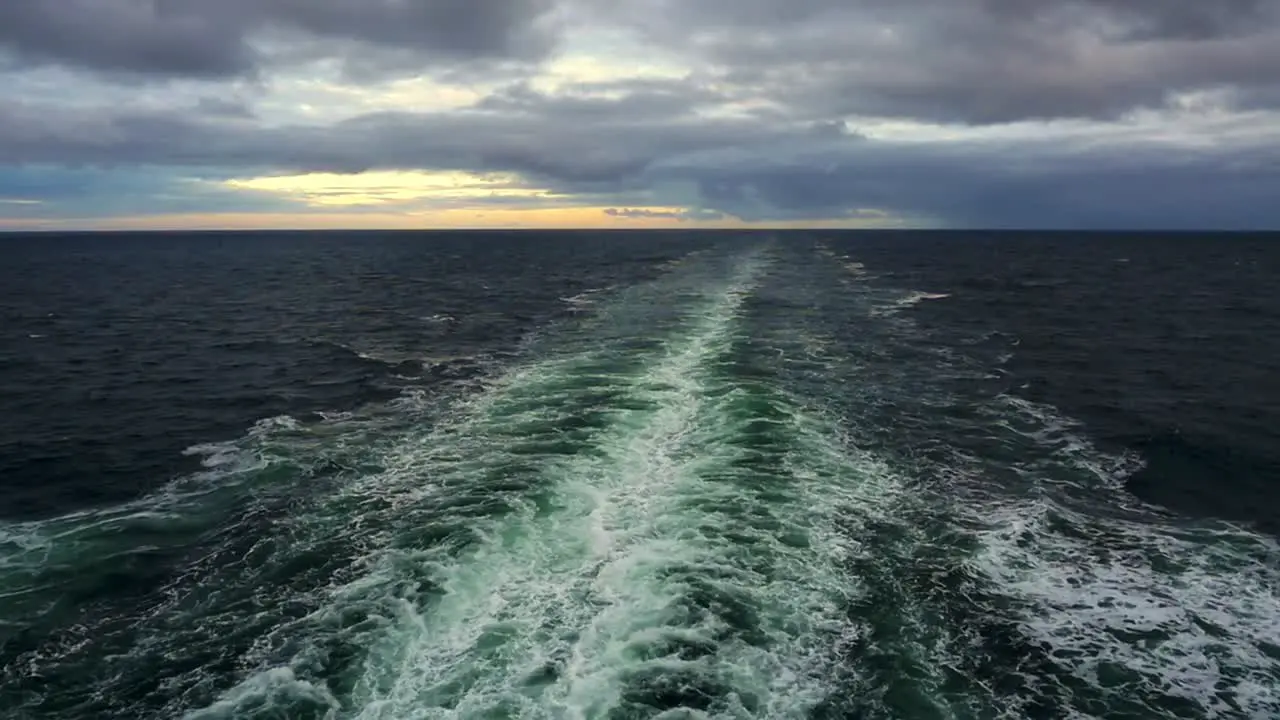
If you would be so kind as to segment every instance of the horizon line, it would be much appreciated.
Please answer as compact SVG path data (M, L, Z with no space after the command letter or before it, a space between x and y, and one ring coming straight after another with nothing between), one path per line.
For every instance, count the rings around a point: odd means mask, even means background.
M759 228L725 227L668 227L646 228L631 227L601 228L568 226L539 228L519 227L397 228L342 227L328 228L286 228L274 227L252 228L208 228L68 229L46 228L0 229L0 236L36 235L171 235L263 233L290 234L356 233L363 234L414 234L574 233L655 234L691 233L782 233L829 232L847 234L970 233L974 232L995 233L1114 234L1160 233L1167 234L1280 234L1280 227L1263 229L1219 228L1118 228L956 227L947 228L918 227L857 228L815 225L811 227Z

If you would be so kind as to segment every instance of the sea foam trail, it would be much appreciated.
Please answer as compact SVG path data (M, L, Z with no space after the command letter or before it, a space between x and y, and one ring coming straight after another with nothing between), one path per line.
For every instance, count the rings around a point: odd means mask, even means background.
M18 707L16 717L365 718L775 718L1270 717L1278 714L1277 547L1243 528L1186 522L1128 497L1119 478L1135 461L1094 449L1080 426L1047 409L1001 393L988 363L917 325L909 291L845 267L850 258L778 245L691 255L654 280L612 290L531 341L521 360L441 399L424 393L310 424L284 418L264 423L242 442L197 447L207 470L144 502L51 521L0 527L0 578L19 591L0 596L10 628L50 615L39 602L44 582L76 590L83 555L104 566L123 558L143 567L159 545L176 572L134 607L83 607L82 623L16 653L0 679L0 706Z
M390 653L372 659L356 695L366 695L362 717L403 717L448 707L463 716L501 709L504 705L535 713L557 694L565 712L587 716L618 702L619 678L608 677L631 634L650 627L670 600L634 576L661 556L652 545L666 540L665 553L686 553L675 537L664 537L645 525L686 471L678 454L681 438L692 430L700 394L699 370L723 347L736 310L759 268L750 262L701 312L688 335L671 342L662 357L623 387L609 427L594 440L595 452L570 456L560 466L540 469L555 480L546 513L530 512L504 525L500 533L443 572L444 597L400 630Z
M250 716L296 696L301 714L328 709L311 690L362 660L364 636L394 614L395 608L371 602L340 617L326 613L335 587L354 587L356 578L369 578L370 596L396 600L415 584L430 585L425 573L392 576L380 587L373 566L392 556L453 552L478 542L477 522L521 509L540 490L533 466L582 449L598 428L608 423L613 380L646 364L665 336L681 332L687 319L675 311L724 268L716 259L619 292L612 303L569 327L549 333L536 357L490 379L485 387L461 399L409 393L398 401L306 424L286 417L261 422L242 441L194 447L190 453L203 456L206 469L135 502L47 520L0 525L0 575L8 589L0 599L9 628L1 628L5 663L0 669L0 700L32 716L173 717L222 696L217 713ZM145 570L145 581L126 587L119 600L73 603L84 587L110 585L113 571L130 578ZM227 694L227 678L274 666L291 657L300 671L272 672ZM672 305L630 312L644 297L661 297Z
M1188 519L1140 501L1125 489L1125 477L1142 466L1138 455L1102 451L1089 440L1086 427L1051 408L1000 391L989 370L963 353L963 339L952 335L944 343L913 321L903 302L881 288L848 285L869 317L863 347L874 348L875 381L861 387L846 425L870 446L892 431L900 469L934 481L937 510L955 536L951 561L961 579L935 599L916 591L906 599L929 609L948 631L969 637L971 647L945 646L930 660L935 667L963 667L972 684L954 704L961 716L1007 717L1258 718L1280 716L1280 546L1272 539L1241 526ZM848 347L845 362L859 357L859 347ZM911 565L899 564L898 574L909 577ZM893 409L889 416L873 411L878 406Z
M1139 717L1276 717L1280 712L1280 547L1273 539L1231 524L1187 520L1131 497L1114 475L1132 465L1095 449L1076 426L1049 408L1011 397L991 409L1000 412L1013 441L1031 442L1041 448L1040 458L1029 452L1021 473L1026 486L1015 493L1002 493L971 512L981 546L972 563L1014 600L1010 610L1029 638L1049 649L1051 663L1063 671L1057 693L1101 700L1112 714Z
M336 717L594 717L683 710L738 717L799 717L821 702L831 689L833 651L848 630L840 614L854 584L841 569L850 546L835 526L839 512L886 497L893 486L884 467L843 453L833 428L771 388L736 377L731 358L744 341L740 310L769 265L765 257L748 253L731 264L724 279L707 278L684 288L682 318L654 353L609 349L517 372L469 408L461 423L432 433L430 454L414 456L426 483L418 493L399 492L382 549L361 560L366 570L330 591L329 600L293 630L311 637L285 668L264 669L195 717L234 717L295 699ZM331 647L364 647L363 658L335 677ZM305 678L325 664L336 706L316 702L313 681ZM377 482L364 481L346 492L371 498ZM368 512L345 506L332 514L372 519ZM282 692L279 680L297 677L296 693ZM473 514L473 504L505 506ZM647 301L671 302L666 292Z

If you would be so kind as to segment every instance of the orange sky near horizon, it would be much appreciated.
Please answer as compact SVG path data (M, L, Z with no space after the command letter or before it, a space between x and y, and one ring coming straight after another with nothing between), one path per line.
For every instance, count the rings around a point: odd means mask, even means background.
M490 208L465 208L407 213L381 212L231 213L197 213L67 219L19 218L0 217L0 231L130 231L264 230L424 230L515 229L798 229L818 226L848 229L886 227L884 223L861 219L816 223L809 221L750 223L732 218L712 220L682 220L671 217L630 217L607 214L605 207ZM680 208L639 208L655 212L677 212Z

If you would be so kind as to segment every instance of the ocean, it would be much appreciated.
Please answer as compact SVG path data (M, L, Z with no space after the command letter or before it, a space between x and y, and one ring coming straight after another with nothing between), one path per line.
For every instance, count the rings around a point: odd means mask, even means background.
M818 232L164 233L0 236L0 718L22 719L801 718L1280 718L1280 239L1278 235Z

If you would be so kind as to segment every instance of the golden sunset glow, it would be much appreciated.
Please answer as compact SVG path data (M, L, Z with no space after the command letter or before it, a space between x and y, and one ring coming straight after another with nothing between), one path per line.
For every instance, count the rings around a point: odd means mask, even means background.
M160 231L245 230L259 229L300 230L348 229L353 230L487 230L520 229L540 230L563 229L748 229L779 230L814 228L813 221L746 222L732 218L712 220L682 220L669 216L628 217L609 214L610 207L580 207L508 209L486 207L464 208L409 213L375 212L243 213L176 213L83 219L17 218L0 218L12 230L29 231L126 230ZM867 217L823 222L820 227L840 229L900 227L904 222L890 218ZM642 208L653 213L678 213L680 208Z
M182 2L182 13L109 11L141 0L9 0L0 38L4 94L0 106L0 229L170 227L181 220L203 227L475 227L984 227L1258 229L1280 224L1280 204L1272 201L1280 123L1269 54L1280 19L1271 0L1231 3L1086 3L1072 11L1071 33L1039 33L1053 3L1011 19L980 3L841 3L834 0L707 0L690 4L668 0L495 0L488 2L294 0Z
M523 186L518 177L510 174L483 174L464 172L398 171L377 171L353 174L317 173L301 175L259 177L226 181L225 186L233 189L259 192L284 197L317 207L332 206L370 206L400 204L416 201L426 201L447 204L483 198L491 202L505 198L535 198L545 201L552 201L561 196L547 190Z

